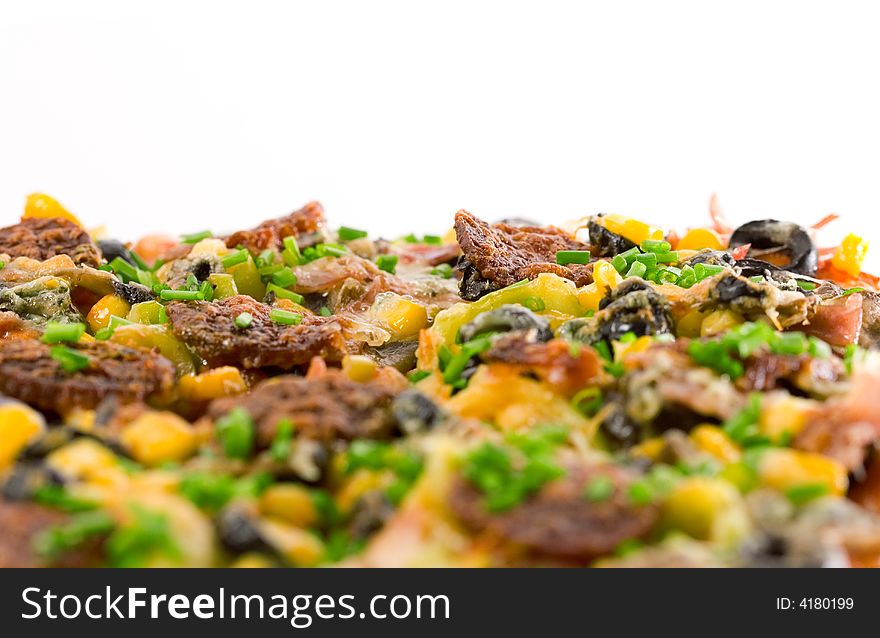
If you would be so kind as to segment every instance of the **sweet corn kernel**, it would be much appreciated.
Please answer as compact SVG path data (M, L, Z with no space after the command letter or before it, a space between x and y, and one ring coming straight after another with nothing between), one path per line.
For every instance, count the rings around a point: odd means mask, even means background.
M27 196L24 213L21 219L34 218L63 218L81 227L83 226L79 219L68 211L56 200L51 196L41 193L35 193Z
M636 445L631 449L631 453L634 455L643 457L655 461L659 458L665 447L666 443L662 437L655 437L646 440Z
M675 487L662 506L662 518L667 528L680 530L697 539L725 543L733 543L745 536L749 529L749 518L741 496L734 486L722 479L706 477L690 477Z
M722 334L739 325L743 322L743 318L740 314L730 310L717 310L708 314L702 321L700 331L701 337L707 337Z
M649 348L653 342L652 336L642 336L629 343L625 343L618 341L614 341L613 344L615 360L621 360L628 355L643 352Z
M119 468L118 459L108 448L93 439L85 438L79 438L57 449L47 456L47 464L64 475L85 480L101 479L109 473Z
M172 412L148 412L137 418L124 429L120 437L121 441L137 461L145 465L152 466L171 461L182 461L195 451L197 441L194 429L184 420Z
M703 249L722 250L727 248L719 236L714 230L707 228L693 228L688 231L679 241L676 246L676 250L698 250Z
M0 403L0 471L11 465L24 448L39 437L45 431L45 423L43 417L37 412L26 405L15 401Z
M377 369L377 364L371 359L363 355L345 355L342 361L342 369L351 380L362 382L369 381L375 376Z
M706 318L707 314L696 310L692 310L684 315L676 324L677 335L680 337L693 338L700 337L703 320Z
M850 233L843 240L834 253L832 260L832 265L836 268L845 272L853 277L857 277L861 272L862 268L869 246L868 241L854 234Z
M108 326L112 316L123 318L127 317L132 307L125 300L118 296L113 294L103 296L97 303L95 303L92 307L87 316L87 321L90 329L95 332Z
M243 393L247 391L247 385L237 367L229 366L223 366L206 371L198 375L185 375L180 378L178 388L181 398L193 401L206 401L221 397L234 395Z
M335 497L337 506L342 513L347 513L359 498L367 492L372 490L381 488L386 479L381 473L364 470L359 470L348 478L337 493Z
M375 319L388 328L395 340L405 339L416 336L420 330L426 327L428 323L428 316L426 308L422 305L394 293L389 292L378 295L370 313Z
M739 461L741 457L741 452L737 445L731 440L723 430L716 426L707 424L702 424L693 429L690 434L690 437L698 449L706 453L725 464Z
M278 549L282 555L294 565L300 567L308 567L317 564L324 555L324 545L317 536L309 531L274 520L264 519L259 522L260 533L270 545Z
M838 462L819 454L784 448L776 448L766 451L760 458L758 469L759 479L763 485L782 491L805 485L820 484L825 485L830 494L840 495L845 493L848 486L848 477L846 468Z
M799 397L793 397L785 393L764 395L759 423L760 431L775 441L784 436L797 434L803 429L810 414L814 408L814 404L810 401Z
M318 521L318 514L315 508L312 497L308 490L300 485L289 483L272 485L264 491L260 498L259 506L262 514L279 519L297 527L306 528L310 527Z

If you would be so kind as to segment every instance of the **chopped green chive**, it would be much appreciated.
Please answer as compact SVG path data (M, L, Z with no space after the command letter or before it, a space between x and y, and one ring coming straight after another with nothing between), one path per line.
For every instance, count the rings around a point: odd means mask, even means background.
M627 270L629 265L625 257L621 254L617 254L612 258L611 263L614 268L619 272L617 273L623 274Z
M430 376L431 376L431 372L427 370L413 370L406 375L411 383L416 383Z
M69 551L81 546L90 539L96 536L108 534L115 528L115 521L104 511L87 511L75 515L69 521L56 526L47 528L34 538L34 549L39 555L52 558L56 558Z
M539 297L535 296L528 296L522 303L522 305L531 310L535 312L540 312L546 309L546 305L544 300Z
M332 315L332 313L329 307L325 306L321 306L320 311L319 309L319 314L324 317L328 317Z
M240 264L244 263L248 260L249 254L247 250L241 249L222 257L221 262L224 268L227 269Z
M5 261L1 260L0 260L0 269L3 269L5 266Z
M302 256L295 238L291 236L288 236L283 239L284 248L282 252L282 258L285 264L292 267L301 263L302 261Z
M802 505L817 498L824 496L829 492L828 486L823 483L813 483L800 485L789 488L785 492L786 497L795 505Z
M78 341L85 331L85 325L81 323L66 324L55 322L48 322L42 338L43 342L48 343L74 342Z
M581 390L574 395L571 400L572 407L585 416L593 416L599 409L602 405L603 401L602 391L596 387L589 387Z
M197 243L202 240L213 237L212 231L206 230L200 232L181 236L181 242L188 244L193 244Z
M590 502L597 503L606 501L613 495L614 489L614 485L611 479L606 475L594 477L586 486L584 493L584 498Z
M234 323L235 327L239 329L246 329L251 325L253 321L253 316L247 312L243 312L234 318Z
M88 367L90 363L90 358L86 355L76 350L61 345L52 347L50 353L52 358L58 362L63 371L70 373L74 373Z
M654 253L656 256L658 263L676 263L680 260L678 251L668 251L666 252L658 252Z
M138 273L135 267L120 257L117 257L108 263L113 272L122 278L126 282L137 279Z
M647 271L647 267L642 263L638 261L633 261L630 267L625 276L628 277L643 277Z
M635 260L643 264L648 268L656 267L657 263L657 255L654 253L649 252L635 256Z
M423 238L423 243L430 245L438 245L442 244L442 237L434 235L425 235Z
M775 338L771 344L771 350L777 354L800 355L807 351L808 347L808 342L806 337L803 333L797 332L791 332L789 333L781 333Z
M258 269L263 268L270 265L274 263L276 255L274 250L270 249L265 249L256 257L255 263Z
M300 324L303 318L302 314L297 313L277 308L273 308L269 314L269 318L274 322L283 325L296 325Z
M671 245L669 242L661 240L646 240L642 242L641 247L643 251L651 253L658 253L669 252L671 249Z
M282 288L289 288L297 283L297 277L288 266L284 266L272 275L272 283Z
M376 259L376 263L379 269L394 275L399 256L395 255L383 254L385 255L379 255Z
M840 297L845 297L857 293L863 292L866 290L862 287L853 287L843 291Z
M809 353L812 357L824 359L830 357L832 353L830 345L815 336L810 336L808 340L809 344Z
M338 234L340 241L349 241L366 237L367 237L369 232L344 226L339 228Z
M408 243L419 243L418 237L414 234L411 233L403 237L403 240Z
M699 263L693 266L693 268L696 281L700 281L718 274L726 269L722 266L713 264Z
M760 393L755 392L749 395L749 400L746 407L722 424L722 429L737 443L744 447L751 447L767 443L767 437L761 434L759 424L761 412L761 401L762 397Z
M576 264L588 264L590 259L590 251L586 250L561 250L556 252L556 262L561 265Z
M197 290L173 290L170 289L166 290L162 290L159 295L162 300L169 301L175 300L182 301L195 301L203 299L201 292Z
M631 502L636 505L648 505L653 501L654 495L654 491L651 485L647 481L641 480L632 483L629 487L627 493Z
M799 279L795 281L797 285L801 290L807 291L811 291L817 288L817 284Z
M283 462L289 457L294 430L294 423L289 419L285 418L278 422L275 435L270 447L270 456L277 462Z
M451 278L453 273L453 268L448 264L443 263L437 266L430 271L431 274L437 276L445 278Z
M254 422L246 409L240 406L235 408L216 421L215 427L217 435L222 445L226 458L247 458L251 454L254 444Z
M274 294L276 298L285 299L289 300L301 305L305 298L299 294L280 287L273 283L269 283L266 290L267 294L270 293Z

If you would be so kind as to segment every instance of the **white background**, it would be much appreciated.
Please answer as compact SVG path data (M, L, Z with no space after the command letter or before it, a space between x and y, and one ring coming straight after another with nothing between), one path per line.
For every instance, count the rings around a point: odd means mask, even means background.
M774 215L810 224L830 211L846 215L845 226L874 234L880 254L880 44L878 12L869 3L753 2L408 2L152 2L3 2L0 11L0 223L14 223L29 191L51 192L89 225L105 224L122 239L153 230L190 231L244 227L319 198L335 223L370 228L389 235L410 231L443 232L459 207L491 219L518 214L553 222L598 211L629 213L661 225L697 225L705 219L709 194L717 191L726 210L737 221Z

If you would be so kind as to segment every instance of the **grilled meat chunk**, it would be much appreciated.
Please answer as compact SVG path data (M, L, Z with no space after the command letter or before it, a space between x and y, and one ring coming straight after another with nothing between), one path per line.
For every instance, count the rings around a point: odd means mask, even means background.
M233 248L243 244L252 254L256 254L268 248L273 248L279 250L283 249L283 239L290 236L297 238L312 234L321 232L325 224L324 211L320 203L316 202L310 202L300 209L280 218L264 221L253 229L238 231L226 238L227 247Z
M100 538L89 541L80 547L54 559L45 558L38 555L34 548L35 538L49 527L62 524L68 520L69 516L61 512L28 502L12 502L0 497L0 568L27 568L52 566L59 567L94 567L100 565Z
M623 540L642 537L649 533L658 517L657 507L650 505L633 505L627 495L627 488L637 476L622 466L570 464L565 477L547 484L537 493L513 509L500 513L490 513L485 509L482 492L464 479L458 480L449 498L452 509L465 526L475 531L488 533L529 549L541 555L562 558L588 560L611 551ZM601 502L591 502L584 498L585 487L598 477L611 481L613 488L610 497Z
M491 225L462 210L456 214L455 232L464 257L457 267L464 273L460 290L462 298L472 300L526 278L532 279L542 272L553 273L573 281L579 286L592 283L592 266L588 264L576 264L562 265L556 263L556 252L562 250L588 250L589 246L574 239L563 231L554 227L516 227L503 224Z
M314 357L319 356L332 360L339 360L346 353L346 345L342 332L341 320L337 317L325 317L304 314L300 325L282 325L274 322L268 317L272 307L240 294L218 302L182 302L168 304L167 311L175 335L212 366L233 365L246 368L272 367L290 369L307 363ZM244 311L253 317L253 323L245 329L236 328L234 321Z
M0 341L0 393L17 399L43 410L64 413L75 407L94 408L106 397L115 395L122 403L140 401L167 391L172 387L175 377L175 369L172 363L158 354L103 341L72 344L65 346L89 357L90 361L86 368L72 373L65 372L51 354L52 347L37 340L18 339Z
M238 406L245 408L256 424L258 446L267 447L271 444L280 421L288 419L294 423L296 436L326 441L365 438L381 439L389 437L397 424L390 408L398 390L378 380L362 383L351 380L340 370L328 370L315 378L307 378L289 375L276 377L261 383L248 395L215 400L209 407L208 415L216 420Z
M42 261L58 255L69 255L77 265L99 266L102 262L101 255L97 247L86 232L75 224L62 218L27 218L18 224L0 229L0 254L6 254L12 257L27 257Z

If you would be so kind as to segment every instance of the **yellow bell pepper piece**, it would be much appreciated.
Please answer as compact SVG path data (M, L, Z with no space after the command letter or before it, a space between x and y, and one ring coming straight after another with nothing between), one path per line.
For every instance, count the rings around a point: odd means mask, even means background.
M708 337L722 334L739 325L743 322L743 317L734 311L728 310L717 310L708 314L702 321L700 331L701 337Z
M25 404L14 401L0 403L0 471L10 466L26 446L37 439L45 431L45 423L43 417L37 412Z
M720 237L714 230L707 228L693 228L688 231L679 241L676 246L676 250L699 250L704 249L721 250L726 248Z
M861 272L862 268L869 246L870 242L854 234L850 233L843 240L836 250L832 258L832 265L836 268L845 272L853 277L857 277Z
M573 282L549 273L541 273L533 280L523 283L519 283L491 293L472 303L458 303L438 313L431 329L441 336L443 343L451 348L456 349L455 338L460 327L482 313L499 307L506 304L519 304L531 297L539 297L545 304L545 312L553 311L572 316L582 316L586 308L578 301L578 292Z
M231 366L224 366L205 371L197 375L185 375L180 378L178 388L181 398L193 401L207 401L226 396L241 394L247 391L247 386L238 368Z
M846 492L848 485L848 474L846 469L841 463L819 454L784 448L773 448L763 453L758 464L758 477L763 485L782 491L806 485L822 484L826 487L829 494L841 495Z
M92 306L87 316L87 321L90 329L95 332L108 326L113 315L122 318L126 318L131 310L130 304L120 297L113 294L107 294Z
M370 380L376 375L377 367L377 363L365 355L345 355L342 361L342 369L351 380L361 382L365 382Z
M117 472L122 473L116 455L103 445L93 439L85 438L79 438L55 450L47 456L47 465L66 476L77 478L87 481L106 482L107 477L111 479Z
M428 316L426 308L422 305L395 293L389 292L378 295L370 311L372 317L391 332L393 340L404 340L418 335L419 331L428 325Z
M635 219L629 218L620 215L612 214L595 219L597 223L603 226L610 231L622 236L640 246L646 240L662 240L664 236L662 229L657 228Z
M81 227L83 226L79 219L64 208L57 200L50 196L42 193L35 193L28 196L26 200L24 212L22 219L35 218L63 218Z
M747 534L750 528L749 519L742 497L735 487L723 479L704 477L691 477L681 482L667 498L662 507L662 519L667 528L680 530L697 539L729 544L737 542Z
M807 399L791 396L786 393L773 393L765 395L762 401L762 407L759 422L760 431L771 439L775 441L786 435L796 436L804 427L810 414L815 408L815 403Z
M716 426L707 424L701 424L693 429L690 434L691 439L698 449L725 464L739 461L741 457L741 452L739 448L722 429Z
M121 433L120 440L129 451L134 459L147 466L153 466L170 461L174 462L184 460L194 452L197 444L197 437L191 425L173 412L148 412L133 420Z
M110 338L111 341L134 348L151 349L155 348L165 357L175 364L178 373L182 375L194 373L195 368L192 356L185 346L163 325L129 324L117 327Z

